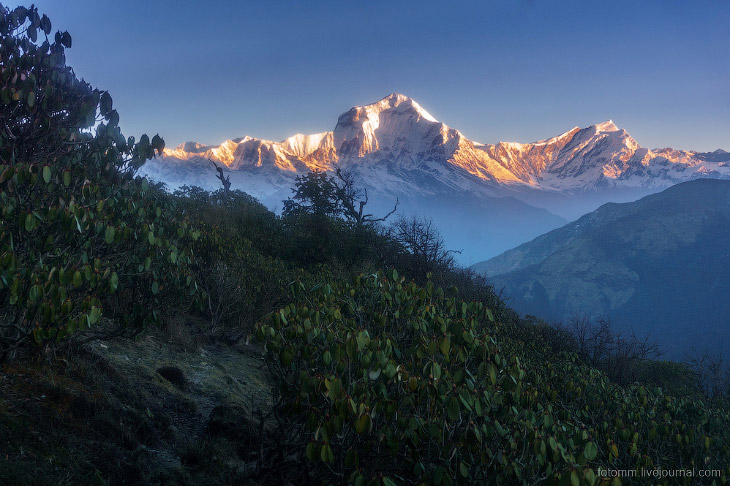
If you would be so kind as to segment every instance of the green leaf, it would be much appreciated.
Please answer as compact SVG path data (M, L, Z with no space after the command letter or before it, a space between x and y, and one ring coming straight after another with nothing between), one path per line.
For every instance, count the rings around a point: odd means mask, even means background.
M0 184L4 183L4 182L12 177L16 170L12 167L7 167L0 175Z
M42 172L42 176L45 183L47 184L50 182L51 178L51 171L50 167L47 165L43 167Z
M356 432L360 434L364 433L369 430L370 422L370 418L368 414L364 414L358 418L355 423L355 428Z
M460 413L460 409L459 400L453 396L449 401L447 407L447 414L448 418L452 421L456 421L459 417Z
M440 366L436 361L432 362L431 373L432 374L434 379L437 380L441 378L441 368Z
M109 115L108 120L108 127L114 127L118 125L119 121L119 115L117 111L116 110L112 110Z
M462 336L464 340L467 344L472 344L474 341L474 337L471 332L464 331L462 335Z
M43 294L42 288L38 285L34 285L29 289L28 299L31 303L36 304Z
M444 356L448 356L450 348L450 340L448 336L446 336L441 339L440 344L440 348L441 352Z
M151 290L154 295L158 294L159 290L159 285L157 281L154 281L152 285Z
M96 324L101 316L101 312L99 308L95 306L93 306L90 311L87 315L87 317L89 325L93 325Z
M382 478L383 486L397 486L397 483L388 477L386 476Z
M488 371L490 379L490 381L492 385L496 385L497 379L497 369L496 367L493 363L489 363L488 367Z
M114 242L115 232L115 228L112 226L107 226L105 232L105 240L106 244L110 244Z
M74 272L73 277L73 283L74 287L78 288L82 283L82 276L81 274L78 270Z
M32 108L35 106L36 96L34 91L29 91L27 97L27 103L28 107Z
M319 455L319 445L313 442L311 442L307 445L306 450L306 457L311 461L316 461Z
M40 24L40 28L43 30L46 35L49 35L51 31L52 27L52 25L50 19L44 14L41 19Z
M112 99L109 93L105 91L101 94L100 98L100 102L99 106L101 115L106 117L111 112L112 108Z
M587 469L584 474L584 478L586 482L589 486L594 486L596 482L596 477L594 471L591 469Z
M459 466L459 469L461 474L464 478L468 478L469 474L469 470L465 463L463 462L461 462Z
M164 141L159 135L155 135L152 139L151 144L152 148L157 151L159 155L162 155L165 145Z
M293 351L289 348L285 348L281 353L280 357L280 361L282 365L282 366L287 367L290 365L293 360L294 354L293 356Z
M118 288L118 276L116 272L112 272L109 283L110 285L110 290L113 294Z
M69 170L65 170L63 174L63 182L64 186L69 186L71 182L71 174Z
M470 412L473 411L468 401L470 396L468 392L466 390L462 390L459 394L459 399L466 409L470 411Z
M598 452L597 447L595 443L591 441L586 444L584 448L584 455L587 460L590 461L594 460L596 457Z
M320 456L323 462L327 463L331 463L334 461L334 457L333 452L330 446L330 445L325 443L321 448Z
M572 470L570 474L570 478L571 486L580 486L580 479L576 470Z

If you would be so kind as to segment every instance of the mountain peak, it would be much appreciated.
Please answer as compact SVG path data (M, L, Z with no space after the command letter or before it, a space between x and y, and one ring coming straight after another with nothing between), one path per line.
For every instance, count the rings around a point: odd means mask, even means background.
M438 122L434 117L412 98L400 93L394 92L376 102L371 104L355 108L363 108L367 111L372 111L381 112L388 109L396 108L402 106L410 108L421 117L431 122Z
M618 131L619 129L614 123L611 119L606 121L595 125L596 130L599 132L611 132Z
M444 126L410 97L397 93L391 94L372 104L356 106L340 116L333 133L335 147L339 155L347 157L352 156L361 157L385 148L392 153L409 153L410 158L426 146L431 149L431 143L439 134ZM422 142L429 139L427 145Z
M204 151L208 148L206 145L193 141L188 141L183 143L182 143L175 147L175 150L187 152L193 152L195 153Z

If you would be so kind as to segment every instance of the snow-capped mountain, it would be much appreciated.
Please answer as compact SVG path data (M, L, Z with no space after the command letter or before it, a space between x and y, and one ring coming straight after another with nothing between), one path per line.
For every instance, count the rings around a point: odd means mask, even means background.
M518 198L508 204L534 214L539 221L537 205L572 219L594 209L603 202L631 200L681 182L701 177L730 178L730 154L722 151L706 154L669 149L651 150L642 147L625 131L609 121L581 129L577 127L553 138L532 143L510 143L484 144L469 140L457 130L438 121L410 97L394 93L373 104L354 107L339 117L333 131L310 135L298 134L279 142L247 137L227 141L215 146L189 142L165 151L162 157L146 164L139 174L164 182L171 188L194 184L209 189L217 189L219 184L209 160L227 168L233 187L246 191L274 210L282 207L281 201L289 197L295 177L311 170L333 171L336 166L351 172L384 208L399 198L405 210L425 213L425 206L444 212L442 205L467 204L469 214L481 208L492 217L496 207L505 205L505 197ZM490 229L489 237L498 232L538 235L534 231L520 230L510 226ZM551 229L564 221L551 215L535 228ZM509 238L475 257L480 258L503 247L505 241L523 242ZM444 216L448 227L454 219Z
M553 138L532 143L501 142L495 145L483 144L466 139L459 131L439 122L415 101L401 94L392 94L374 104L354 107L339 117L334 131L310 135L298 134L279 142L247 137L226 141L218 146L208 146L190 141L173 149L166 149L162 160L149 165L147 172L154 174L155 165L200 159L210 159L226 166L231 170L272 169L288 172L305 172L311 170L332 170L335 165L365 165L367 160L419 164L425 161L435 161L447 164L492 185L533 188L564 192L575 192L612 187L635 187L660 188L697 177L730 177L730 154L721 150L708 154L669 149L650 150L642 147L625 131L609 121L581 129L577 127Z
M420 169L443 177L436 186L463 190L468 189L482 192L490 188L481 183L485 181L499 183L493 189L498 189L500 185L522 182L486 152L485 146L468 140L457 130L437 121L415 101L403 95L393 94L373 104L355 107L340 116L333 131L310 135L298 134L279 142L247 137L226 141L218 146L208 146L193 142L187 142L173 149L166 149L161 159L152 162L143 168L142 174L162 180L172 187L194 183L212 188L217 187L216 179L198 173L198 180L191 180L189 172L183 169L194 163L212 168L207 159L226 166L229 170L247 172L248 183L262 175L275 173L281 176L282 184L288 188L295 175L312 170L333 170L336 165L367 175L366 172L379 172L377 179L368 178L362 182L383 188L383 184L402 193L404 172ZM409 190L427 194L431 191L421 186L423 177L406 177ZM396 163L399 167L384 167L383 162ZM267 194L252 194L266 199ZM393 175L382 180L386 173ZM234 175L231 179L243 179Z

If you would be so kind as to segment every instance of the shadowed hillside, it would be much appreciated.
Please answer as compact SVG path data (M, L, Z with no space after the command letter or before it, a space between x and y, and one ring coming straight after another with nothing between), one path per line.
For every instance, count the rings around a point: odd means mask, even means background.
M478 272L487 275L497 288L503 288L516 310L554 320L566 320L575 315L608 316L619 329L649 335L672 357L680 358L693 351L724 352L730 339L730 302L727 298L730 288L730 182L718 180L699 180L681 184L633 203L608 204L572 223L473 267Z

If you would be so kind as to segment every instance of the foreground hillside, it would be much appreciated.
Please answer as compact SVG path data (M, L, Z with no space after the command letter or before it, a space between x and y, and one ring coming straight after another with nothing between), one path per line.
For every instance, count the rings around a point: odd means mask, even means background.
M633 203L608 204L576 221L474 267L476 271L487 275L497 288L503 288L515 309L556 321L566 321L575 316L609 317L615 326L625 332L650 335L672 358L683 358L694 352L726 353L730 342L730 301L726 298L730 289L730 181L698 180L681 184Z

